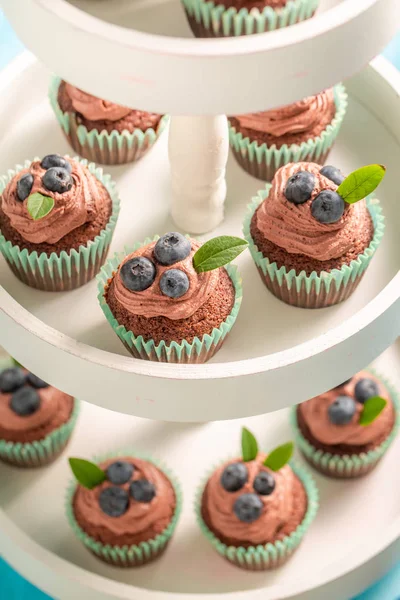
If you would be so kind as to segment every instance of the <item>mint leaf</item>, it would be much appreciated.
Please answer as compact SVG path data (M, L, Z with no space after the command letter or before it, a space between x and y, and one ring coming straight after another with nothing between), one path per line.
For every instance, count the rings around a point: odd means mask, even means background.
M350 204L358 202L359 200L363 199L375 190L385 176L386 169L383 165L374 164L365 166L351 173L340 185L337 190L337 193L342 197L344 201Z
M72 472L79 483L86 488L92 489L106 480L106 473L95 464L87 460L76 458L69 458L69 462Z
M289 442L276 448L271 452L269 454L265 460L264 465L273 471L277 471L287 464L292 456L294 448L293 442Z
M360 416L359 424L365 426L371 424L379 415L383 410L387 404L387 400L379 396L375 396L366 400L364 404L363 409Z
M48 196L43 195L37 192L28 196L27 205L27 209L29 213L34 220L38 220L44 217L51 212L54 206L55 202L53 198Z
M193 258L193 263L195 270L199 273L213 270L223 266L229 263L236 258L239 254L245 250L248 245L246 241L240 238L229 236L219 236L208 241L198 249Z
M253 460L257 457L258 451L258 445L256 440L253 434L247 429L244 426L242 429L242 457L244 462L248 462Z

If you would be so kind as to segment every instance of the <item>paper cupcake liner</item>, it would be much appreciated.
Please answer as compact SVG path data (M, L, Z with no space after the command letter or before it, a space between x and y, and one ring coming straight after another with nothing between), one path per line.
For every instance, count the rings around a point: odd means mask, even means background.
M103 173L103 169L84 159L73 157L81 164L88 167L89 171L104 185L112 200L112 213L106 227L93 240L89 240L85 246L80 246L79 250L63 251L58 255L54 252L48 255L44 253L39 254L35 251L31 252L26 248L22 250L4 237L0 230L0 250L12 271L21 281L31 287L46 291L66 291L80 287L95 277L106 258L118 217L120 206L120 202L114 183L109 175ZM14 170L9 170L6 176L0 177L0 195L11 180L18 172L30 165L32 161L28 160L22 165L17 165Z
M233 7L226 8L222 5L207 0L182 0L190 27L196 37L226 37L248 35L270 31L291 25L307 19L313 16L319 4L319 0L289 0L285 7L277 9L267 6L261 11L256 8L249 9L243 8L239 10Z
M156 130L149 128L144 132L139 129L130 132L126 129L122 132L114 131L110 133L106 130L99 131L94 129L90 131L77 120L75 113L62 112L58 102L58 90L62 79L53 76L50 83L49 94L49 100L59 123L69 143L78 154L90 161L105 165L115 165L124 164L136 161L142 157L154 144L166 127L169 120L167 115L162 116Z
M209 529L202 516L202 499L205 487L210 477L217 467L216 466L210 471L197 492L195 502L195 510L198 523L202 532L215 549L221 556L237 566L247 570L260 571L276 568L286 562L300 544L305 534L315 517L319 506L319 492L314 480L308 470L291 461L290 465L296 475L302 483L305 489L308 501L306 513L302 521L293 532L282 539L275 542L262 545L252 546L247 548L243 547L229 546L224 543Z
M83 545L99 559L109 564L120 567L138 567L154 560L164 552L175 530L182 508L182 493L180 483L172 472L163 463L150 457L129 449L127 449L114 453L110 453L93 459L96 464L110 458L117 458L123 456L133 456L151 462L165 474L170 481L174 489L176 500L175 512L168 526L157 536L137 545L123 546L103 544L90 536L81 528L75 518L73 507L73 501L77 485L75 480L71 482L67 490L66 499L66 515L72 530Z
M229 125L229 138L232 151L235 158L242 168L256 178L270 182L279 168L289 163L307 161L324 165L341 127L348 104L348 97L345 87L341 84L334 86L334 94L336 109L336 113L332 121L318 137L312 138L299 144L284 145L278 149L276 145L268 146L264 143L260 144L245 137L231 125Z
M74 406L69 420L58 428L49 433L46 437L41 440L35 441L28 443L12 442L0 439L0 460L9 464L20 467L40 467L48 464L54 461L65 448L68 443L76 423L80 407L78 399L74 399Z
M347 299L357 287L378 247L382 239L384 231L384 219L381 208L377 199L371 196L365 200L374 225L374 234L370 245L354 260L349 264L328 272L322 271L318 273L314 271L309 276L303 271L298 273L293 269L288 272L285 266L278 268L276 262L271 263L258 249L250 233L251 220L258 207L268 196L271 187L268 183L265 189L259 191L257 196L253 198L245 218L243 228L244 237L248 242L251 255L257 267L262 280L270 291L278 298L288 304L303 308L322 308L337 304Z
M301 451L308 462L318 471L325 475L335 478L356 478L365 475L375 468L377 464L386 452L395 438L400 426L400 398L393 386L388 380L372 370L369 371L382 381L389 392L396 412L395 421L392 430L384 442L372 450L358 454L342 455L322 451L315 448L303 435L298 425L297 418L297 406L292 407L290 417L292 427L294 431L297 446Z
M184 340L179 343L173 341L169 343L162 341L157 344L152 340L145 341L142 336L136 336L117 321L107 303L104 294L109 281L126 255L159 238L157 235L154 239L148 238L144 242L135 244L132 248L124 252L115 254L113 258L109 259L102 269L98 276L98 297L100 305L109 323L124 345L135 358L160 362L177 363L203 363L210 359L219 349L235 322L241 305L242 297L241 279L235 266L228 264L225 268L235 288L235 300L231 313L223 323L210 334L205 334L201 339L197 337L191 342Z

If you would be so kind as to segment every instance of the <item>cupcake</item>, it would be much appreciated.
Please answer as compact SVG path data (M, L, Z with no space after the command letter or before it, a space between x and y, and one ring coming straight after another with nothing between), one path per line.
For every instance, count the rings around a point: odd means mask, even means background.
M268 111L231 117L229 121L229 135L231 148L236 159L243 169L255 177L270 182L279 168L285 164L300 161L311 161L323 165L326 160L341 127L347 106L347 95L344 87L339 84L333 88L290 105Z
M209 0L181 0L183 4L190 27L196 37L226 37L248 35L270 31L291 25L307 19L313 16L319 5L319 0L218 0L214 2Z
M287 164L278 170L271 185L260 191L249 206L244 223L244 235L250 245L250 250L263 282L276 297L291 305L306 308L319 308L334 305L347 299L358 285L379 245L383 235L384 225L378 200L370 196L384 176L385 168L379 165L371 165L361 168L345 178L336 167L328 166L322 167L315 163L300 162Z
M0 250L11 269L20 280L34 288L50 291L64 291L74 289L88 282L96 275L106 258L119 212L119 201L114 182L92 163L77 158L63 157L56 153L18 166L0 179Z
M134 357L161 362L202 363L209 359L217 352L235 322L240 307L242 296L241 281L234 267L227 264L248 246L244 240L227 236L212 239L203 245L173 231L151 241L136 244L128 255L118 254L106 264L98 278L99 284L99 301L104 314L117 335Z
M339 478L353 478L367 474L374 468L388 449L396 434L400 422L399 403L396 393L386 381L370 372L361 371L352 378L333 389L302 403L293 409L292 422L298 444L306 459L315 469L328 476Z
M266 570L280 566L289 558L298 547L315 516L318 508L318 492L313 480L306 470L288 462L292 454L293 444L289 443L277 448L267 455L258 451L257 442L248 430L242 429L242 457L229 460L213 471L199 492L196 504L197 517L201 530L220 555L237 566L249 570Z
M79 410L78 401L72 397L51 386L35 375L25 369L18 367L4 368L0 373L0 460L19 467L39 467L47 464L56 459L66 446L74 428Z
M159 557L165 550L175 529L181 510L181 496L180 487L171 473L151 460L138 457L129 453L110 456L95 463L75 458L70 458L70 466L78 482L72 483L68 490L66 506L68 520L76 536L96 557L115 566L124 567L134 567L143 565Z
M69 143L77 153L91 161L102 164L111 165L123 164L135 161L142 157L155 142L165 128L169 117L153 113L128 108L93 96L54 76L51 81L49 95L50 101L58 121Z

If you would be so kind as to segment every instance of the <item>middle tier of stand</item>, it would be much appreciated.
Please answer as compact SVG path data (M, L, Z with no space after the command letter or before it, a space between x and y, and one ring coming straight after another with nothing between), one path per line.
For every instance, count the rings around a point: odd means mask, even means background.
M329 161L347 173L362 165L377 162L387 165L387 177L378 192L386 219L386 231L383 242L356 292L343 304L320 310L307 310L290 307L276 299L264 288L248 251L238 258L237 263L243 277L244 300L237 322L219 353L206 365L168 365L132 359L108 324L99 306L95 280L74 292L48 293L28 288L14 277L4 261L0 261L0 342L20 362L56 387L101 406L143 417L173 421L204 421L234 418L269 412L302 401L336 385L367 365L392 343L400 331L400 240L397 226L400 216L397 173L400 160L400 127L396 121L399 108L400 77L382 60L349 82L350 104L343 128ZM29 61L2 89L4 102L0 108L0 128L3 132L0 174L25 159L54 152L70 152L46 98L49 73L42 67ZM152 150L138 164L109 169L120 190L122 208L112 246L112 253L152 235L176 229L169 215L170 183L166 132ZM227 173L226 219L216 231L200 239L222 234L241 235L242 223L248 201L264 184L244 173L230 156Z

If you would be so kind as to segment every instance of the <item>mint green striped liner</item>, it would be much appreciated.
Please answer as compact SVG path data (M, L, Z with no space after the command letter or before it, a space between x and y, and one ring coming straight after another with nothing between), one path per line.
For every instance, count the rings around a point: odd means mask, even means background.
M202 499L205 487L210 477L217 467L211 470L197 491L195 502L195 512L200 529L206 538L221 556L238 567L248 570L257 571L274 569L286 562L298 547L315 517L319 507L319 493L315 482L308 470L291 460L290 465L296 475L301 481L306 491L308 502L306 513L302 521L294 531L281 540L267 544L247 547L226 546L208 527L202 517Z
M379 202L375 197L370 196L365 200L374 225L374 234L370 244L356 259L338 269L334 269L329 272L322 271L318 273L314 271L308 276L304 270L298 273L293 269L288 272L285 266L278 268L276 262L271 263L258 249L250 233L251 222L254 214L261 203L267 200L272 185L268 184L252 200L248 207L243 226L244 237L248 242L251 255L256 265L262 280L270 291L278 298L290 305L305 308L321 308L337 304L348 298L355 290L362 278L383 237L384 229L384 219Z
M73 409L69 420L58 428L49 433L45 438L28 443L12 442L0 439L0 460L14 466L31 468L44 466L52 462L64 449L67 445L76 423L80 408L80 404L78 400L74 399Z
M73 507L73 501L77 486L76 480L71 481L67 489L65 506L67 519L74 533L83 545L98 558L103 561L118 567L136 567L141 566L155 559L164 552L174 532L182 510L182 493L181 486L177 478L165 464L153 458L129 449L125 449L114 453L110 453L93 459L94 463L100 463L104 460L126 456L136 457L152 463L166 475L174 489L176 500L175 512L168 526L156 537L136 545L105 545L88 535L80 526L75 518Z
M292 407L290 415L290 420L294 432L297 445L309 463L317 470L328 476L336 478L356 478L367 474L374 468L386 452L397 435L400 425L400 400L396 390L389 381L385 378L371 370L369 371L380 379L388 390L392 399L396 413L395 422L392 430L384 442L372 450L358 454L346 455L340 455L316 449L302 434L297 422L297 406Z
M302 161L315 162L322 165L324 164L341 128L348 104L348 97L345 87L341 84L337 84L334 88L334 97L336 108L336 113L332 121L318 137L311 138L299 144L293 144L289 146L285 144L278 149L275 144L268 147L266 143L260 144L244 136L229 123L229 139L231 148L236 160L242 168L256 178L266 181L271 181L279 168L289 163Z
M135 358L159 362L178 363L203 363L210 359L219 349L235 323L242 301L242 291L241 278L235 266L228 264L225 268L235 288L235 300L231 313L223 323L210 334L206 334L201 338L195 337L191 343L185 340L179 343L174 341L167 344L164 340L157 344L152 340L145 341L142 336L136 336L117 321L110 309L105 298L105 291L119 265L126 256L141 247L159 239L159 235L152 238L148 238L143 242L137 243L130 249L120 253L116 253L113 258L109 259L102 269L98 276L98 299L101 307L109 323L124 345Z
M243 8L239 10L232 6L226 9L224 5L204 0L181 0L185 10L192 31L196 37L226 37L247 35L266 32L292 25L312 17L319 6L319 0L289 0L284 7L275 9L268 5L261 11L257 8Z
M39 254L35 251L31 252L26 249L22 249L8 241L0 231L0 250L11 269L18 278L29 286L46 291L65 291L74 289L83 285L95 277L106 258L117 221L120 208L120 203L115 184L110 175L103 173L103 169L78 157L73 158L89 169L90 173L104 185L112 200L112 213L109 221L105 228L93 240L89 240L85 246L80 246L79 250L63 251L58 255L54 252L49 255L43 252ZM17 165L14 170L9 170L6 176L0 177L0 195L8 184L17 173L31 164L32 160L26 160L23 165ZM36 157L34 161L41 160Z
M50 81L49 98L51 105L59 123L69 143L76 152L87 159L103 165L111 165L124 164L138 160L151 148L165 129L170 117L166 115L162 116L157 129L149 128L144 132L138 128L132 132L125 130L121 132L115 130L109 133L106 129L101 131L94 129L89 131L77 118L75 113L62 112L58 102L58 92L61 81L59 77L53 76Z

